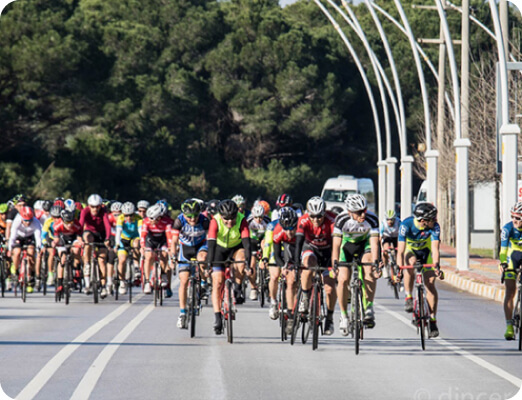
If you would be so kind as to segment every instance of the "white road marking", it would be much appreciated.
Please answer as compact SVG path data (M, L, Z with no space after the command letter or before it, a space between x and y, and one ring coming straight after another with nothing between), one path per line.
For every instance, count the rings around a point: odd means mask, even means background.
M145 319L155 308L154 304L152 303L144 309L122 329L102 351L89 368L75 390L71 398L77 400L88 400L98 381L109 362L120 346L128 337ZM172 286L174 290L179 284L179 279L177 276Z
M25 387L16 397L19 400L30 400L34 398L43 387L63 364L79 347L102 329L121 315L133 305L130 303L125 303L112 312L104 318L91 326L58 352L40 371ZM138 301L144 294L140 294L134 298Z
M433 338L435 339L430 339L447 348L471 361L485 369L506 380L519 388L522 386L522 379L519 378L473 354L441 338ZM386 312L412 329L416 330L416 327L412 326L411 320L396 312L391 310L384 306L378 305L374 303L376 307Z

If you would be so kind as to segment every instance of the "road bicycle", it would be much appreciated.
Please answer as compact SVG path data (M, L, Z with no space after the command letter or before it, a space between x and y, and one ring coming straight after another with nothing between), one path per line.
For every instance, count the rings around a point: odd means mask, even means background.
M388 262L385 266L388 272L388 283L392 289L394 293L395 298L399 300L399 294L401 287L401 282L398 277L399 273L399 269L396 260L396 248L391 248L386 250L388 257Z
M73 266L74 260L70 250L74 246L71 244L65 244L58 247L65 249L66 260L62 266L61 262L59 267L63 268L63 286L60 292L56 286L56 301L60 302L63 297L67 306L69 304L70 300L71 293L75 286L74 279L73 270Z
M100 248L105 247L105 244L101 242L92 242L85 245L92 247L91 259L90 268L90 281L91 289L93 294L93 298L94 304L97 304L99 300L99 292L101 289L100 275L100 271L98 261L98 255Z
M261 308L263 308L267 299L269 299L269 286L268 288L269 274L267 268L261 268L260 265L261 260L256 263L257 275L258 299Z
M161 305L162 307L165 296L164 292L166 288L168 283L164 274L161 265L161 258L164 251L161 248L153 250L154 254L154 261L152 270L150 272L149 282L153 291L154 301L155 306Z
M513 314L513 327L515 331L515 337L518 336L518 350L522 352L522 316L521 312L522 302L522 268L518 268L516 272L517 276L517 292ZM504 266L500 283L504 283L505 279L505 273L506 271Z
M2 297L4 297L6 289L6 282L9 277L8 269L9 263L7 259L7 247L5 243L1 243L0 246L0 279L1 293Z
M190 268L190 275L187 290L187 319L186 323L190 329L190 336L191 338L195 337L196 331L196 317L200 315L202 308L202 294L200 270L200 265L203 264L195 259L191 259L189 262Z
M347 334L354 339L355 345L355 354L358 355L360 350L360 343L364 338L364 330L365 326L364 319L365 308L364 291L364 283L362 273L362 266L375 266L374 263L365 262L361 262L360 257L356 256L351 262L334 262L334 269L341 267L347 267L351 269L350 294L347 306L348 330Z
M413 302L412 324L417 327L417 333L420 334L421 344L422 350L425 350L425 342L427 336L429 339L430 331L430 326L429 322L430 318L430 313L428 303L426 297L426 291L423 271L429 270L433 270L438 267L437 264L424 264L419 261L417 261L414 265L400 266L400 270L407 269L414 269L415 273L415 286ZM444 276L442 272L439 279L443 280Z
M18 274L18 284L20 287L22 301L25 303L27 296L27 291L29 280L29 256L27 252L28 246L23 244L22 249L21 259ZM15 298L16 296L16 288L15 290Z

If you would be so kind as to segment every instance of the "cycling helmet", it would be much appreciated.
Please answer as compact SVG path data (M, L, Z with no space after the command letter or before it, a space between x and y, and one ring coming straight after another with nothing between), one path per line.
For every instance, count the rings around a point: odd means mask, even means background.
M87 202L89 206L95 206L93 207L100 206L101 206L103 201L101 197L97 194L93 194L91 195L90 195Z
M218 212L218 208L220 201L221 200L215 199L211 200L207 203L207 211L212 215L217 214Z
M265 214L265 210L263 206L260 203L256 202L253 207L251 211L253 217L263 217Z
M196 199L190 198L192 199L186 199L181 205L181 211L186 215L195 214L199 214L201 211L201 206L200 202Z
M70 199L66 199L68 200L65 200L64 205L65 210L73 212L76 210L76 205L74 201L75 200Z
M148 209L150 205L150 203L146 200L140 200L139 202L138 200L137 207L139 209L143 208Z
M30 220L34 217L34 213L32 208L27 206L25 206L21 208L19 212L23 220Z
M132 215L135 213L136 209L136 208L132 202L124 202L121 208L121 212L125 215Z
M66 209L64 211L63 209L60 215L64 222L70 222L74 221L74 212Z
M394 220L396 217L396 212L393 210L388 210L386 213L386 219L390 220Z
M232 196L232 201L234 201L238 207L242 205L246 204L246 200L245 199L242 195L238 194L233 197Z
M269 203L267 201L263 200L258 200L260 201L255 202L262 205L265 211L265 215L267 215L269 214L271 209Z
M146 215L149 219L154 220L155 220L161 217L162 215L162 206L159 204L155 204L147 209Z
M15 206L17 204L20 202L26 202L25 196L22 194L16 194L11 200Z
M42 209L47 212L49 212L51 207L52 207L52 202L48 200L44 200L42 203Z
M161 211L161 215L166 215L166 214L168 210L168 209L167 205L163 202L157 202L159 203L155 204L159 206Z
M62 201L63 203L65 200L65 198L63 197L56 197L54 200L54 202L58 201Z
M325 204L324 199L318 196L314 196L308 200L306 208L308 213L313 216L320 215L324 215L326 210L325 208Z
M57 201L54 201L53 205L58 206L63 209L65 208L65 204L64 201L60 200L55 200Z
M279 210L279 223L282 227L284 229L289 229L294 228L297 226L298 218L297 214L293 208L289 207L284 207Z
M111 212L121 212L122 208L122 203L118 201L116 201L112 203L110 209Z
M367 201L365 197L363 195L359 194L353 194L348 196L345 200L345 204L347 208L348 211L352 212L356 212L363 211L367 209Z
M225 219L232 219L236 217L237 215L239 210L237 205L233 200L227 199L222 201L221 201L218 206L218 211L221 216Z
M82 211L84 207L82 203L78 201L76 202L75 203L75 207L76 209L81 211L81 209Z
M41 210L42 208L42 200L39 200L35 201L35 202L33 206L34 210Z
M424 219L428 220L432 220L436 218L437 214L437 209L433 204L426 202L421 202L423 203L419 203L415 206L414 213L414 217L418 220Z
M511 209L511 215L522 216L522 202L517 202Z
M293 200L291 196L287 194L284 193L279 196L277 200L276 205L279 207L292 206L293 202Z
M344 210L343 208L338 206L333 206L335 207L332 207L330 211L335 214L339 214L345 211Z
M54 218L59 218L63 209L59 206L55 205L53 205L50 210L50 215Z
M0 205L0 214L4 214L7 213L8 209L8 205L5 203L1 204Z

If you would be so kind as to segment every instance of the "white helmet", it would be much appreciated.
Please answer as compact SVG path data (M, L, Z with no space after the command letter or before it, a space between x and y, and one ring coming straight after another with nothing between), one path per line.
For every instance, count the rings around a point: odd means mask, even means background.
M146 200L140 200L139 202L138 200L137 207L138 209L143 208L148 209L150 205L150 203Z
M246 203L245 199L242 195L238 194L233 197L232 196L232 201L233 201L239 206Z
M255 203L251 211L253 217L263 217L265 214L265 210L262 204L256 203Z
M114 201L116 202L113 202L110 208L111 212L117 212L121 211L122 207L122 203L118 201Z
M70 199L66 199L64 203L65 207L65 210L72 212L75 212L76 208L76 204L75 204L74 200Z
M43 200L37 200L34 204L33 206L34 210L42 210L43 206Z
M131 215L135 213L136 208L132 202L126 202L122 205L121 210L124 215Z
M162 206L159 204L154 204L154 205L147 209L146 215L149 219L153 219L153 220L157 219L162 216Z
M318 196L314 196L308 200L307 205L306 207L309 214L314 216L317 215L324 215L326 210L325 209L325 204L324 199Z
M99 206L101 205L103 201L100 195L96 194L91 194L89 197L87 202L89 206L95 206L93 207Z
M348 196L345 200L345 204L346 206L348 211L353 212L357 212L359 211L366 210L367 206L367 202L365 197L363 195L359 194L353 194Z

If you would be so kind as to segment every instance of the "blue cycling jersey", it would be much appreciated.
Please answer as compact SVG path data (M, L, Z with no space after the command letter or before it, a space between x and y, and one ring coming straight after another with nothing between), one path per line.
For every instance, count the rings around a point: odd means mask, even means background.
M186 246L197 246L202 243L206 241L208 228L210 221L204 215L200 214L197 222L194 226L189 224L184 215L180 214L174 223L173 227L174 231L174 235L179 232L179 239L180 243Z
M436 241L440 241L440 226L436 221L433 228L421 229L414 217L413 216L404 220L400 225L398 238L399 242L405 242L413 248L418 248L429 247L431 240Z

